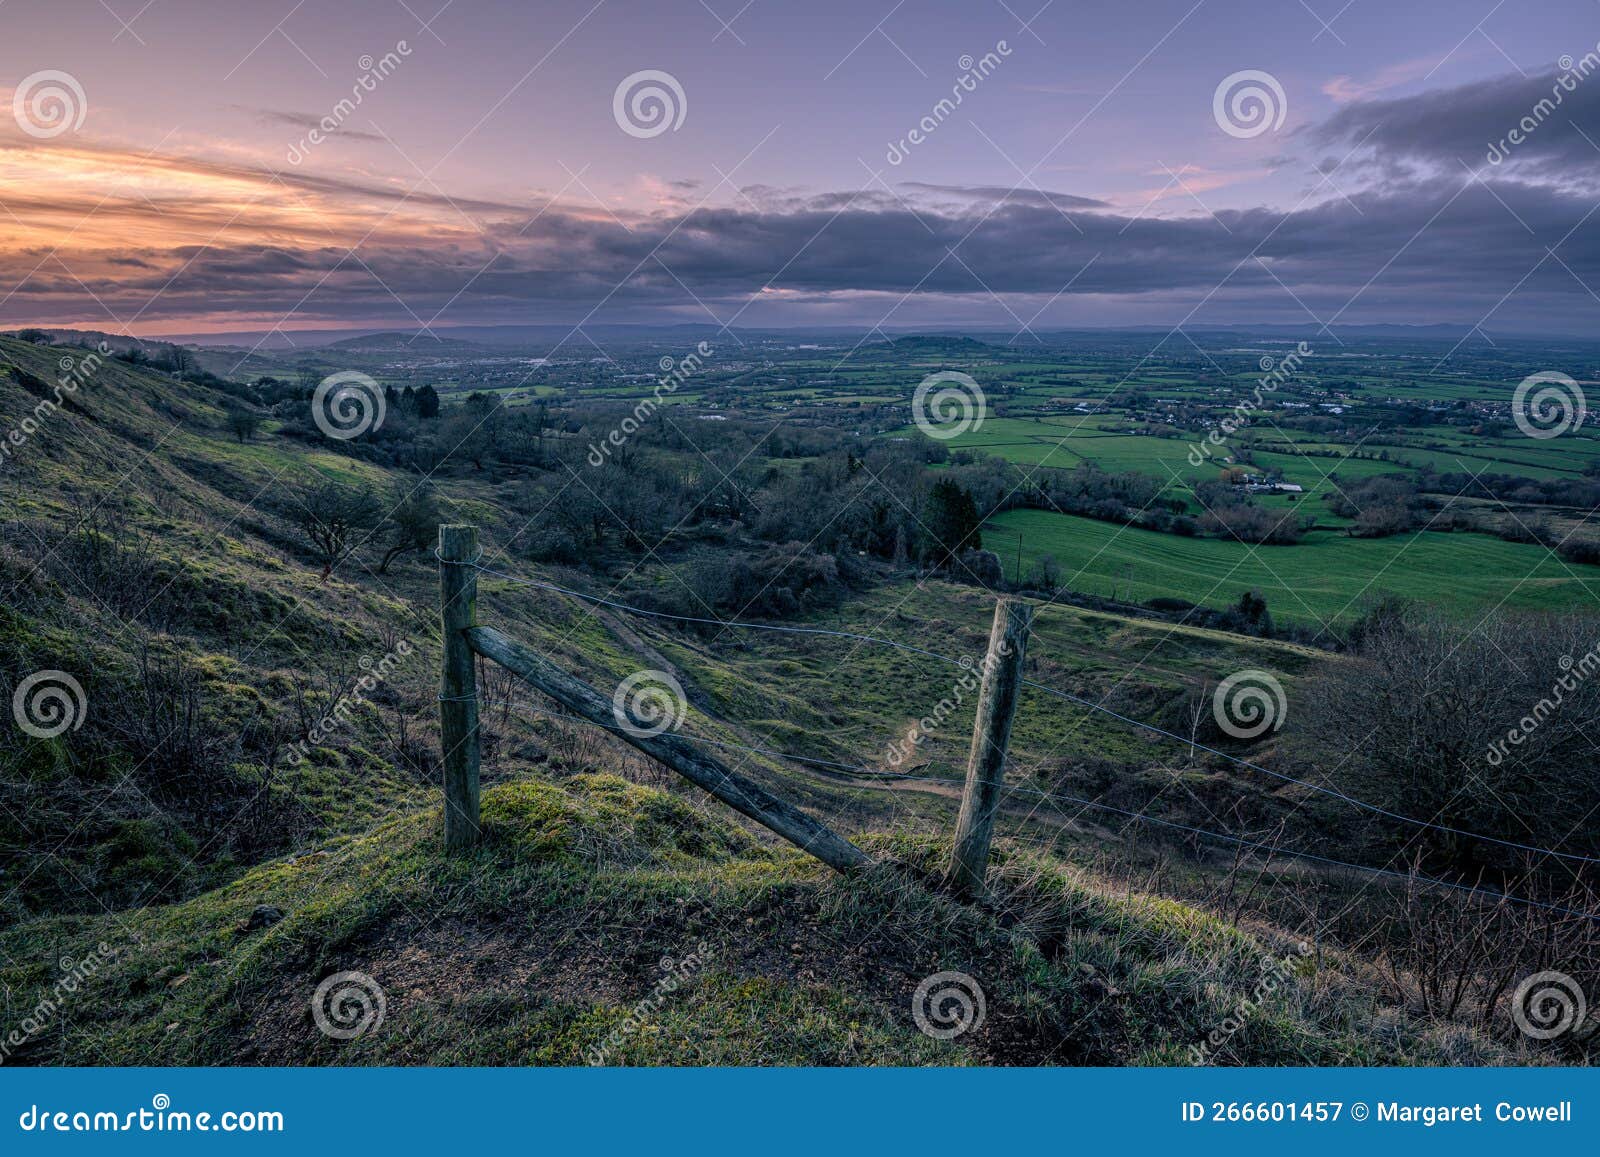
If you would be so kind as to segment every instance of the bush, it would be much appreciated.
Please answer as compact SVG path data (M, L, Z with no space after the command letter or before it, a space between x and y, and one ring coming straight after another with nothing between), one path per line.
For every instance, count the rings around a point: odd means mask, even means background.
M1600 850L1600 814L1593 808L1594 724L1600 710L1600 616L1491 614L1475 626L1436 611L1405 611L1389 605L1362 623L1352 661L1331 664L1290 710L1314 743L1326 749L1325 766L1338 769L1340 788L1398 814L1506 840L1592 854ZM1465 872L1484 865L1509 869L1520 857L1511 848L1397 821L1390 827L1397 846L1413 840L1446 866Z
M1600 565L1600 540L1570 538L1558 545L1557 550L1562 559L1570 563L1579 564Z

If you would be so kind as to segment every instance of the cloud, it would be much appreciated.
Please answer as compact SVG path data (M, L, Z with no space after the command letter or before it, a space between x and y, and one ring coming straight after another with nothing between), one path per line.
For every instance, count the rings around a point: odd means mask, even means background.
M1459 172L1463 165L1472 170L1508 162L1520 175L1559 184L1600 177L1600 74L1586 80L1552 72L1526 77L1514 74L1403 97L1362 101L1348 105L1309 131L1309 138L1320 145L1363 149L1398 172L1406 166L1428 166ZM1498 154L1506 161L1491 161Z
M103 147L0 149L8 208L23 223L0 256L0 324L128 322L165 332L207 322L417 326L539 321L740 320L741 324L914 324L924 318L1039 319L1040 327L1092 314L1098 322L1442 321L1572 333L1593 327L1590 286L1600 287L1600 216L1579 172L1600 181L1596 152L1562 117L1583 125L1600 110L1600 83L1568 95L1508 164L1472 176L1460 168L1491 125L1510 125L1549 79L1512 77L1459 89L1349 104L1296 139L1319 148L1362 149L1369 158L1360 176L1299 205L1156 217L1120 211L1094 198L1059 192L914 182L889 190L820 191L752 185L702 206L672 195L646 213L560 200L545 204L453 196L399 181L264 169L215 158L144 156ZM662 190L688 194L688 185L662 180Z
M1387 66L1361 79L1343 75L1333 77L1322 86L1322 92L1338 103L1345 103L1367 99L1377 94L1430 76L1443 62L1434 58L1415 58Z
M330 136L381 143L385 140L380 134L357 129L341 124L330 130L324 123L327 117L314 114L272 109L251 109L262 123L282 125L292 128L302 135L315 129Z

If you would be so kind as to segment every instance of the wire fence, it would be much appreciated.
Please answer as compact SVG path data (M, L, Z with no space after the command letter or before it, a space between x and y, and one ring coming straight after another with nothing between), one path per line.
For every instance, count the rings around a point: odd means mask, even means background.
M1119 816L1127 820L1240 848L1380 877L1423 884L1496 902L1509 902L1572 917L1600 922L1600 914L1481 887L1358 863L1175 821L1055 790L1044 790L1021 784L1007 784L1001 799L1028 797ZM1148 733L1162 737L1251 771L1334 798L1360 810L1400 823L1491 844L1524 853L1584 864L1600 864L1600 858L1535 846L1407 816L1333 788L1284 773L1035 680L1023 679L1022 685ZM505 573L474 562L466 564L485 575L515 586L543 590L644 618L731 629L793 635L830 637L891 649L970 670L970 662L902 642L860 632L683 615L644 608L545 581ZM680 737L694 744L811 766L875 781L914 782L952 786L962 783L960 777L917 775L683 733ZM621 736L624 729L549 710L548 717L597 727Z

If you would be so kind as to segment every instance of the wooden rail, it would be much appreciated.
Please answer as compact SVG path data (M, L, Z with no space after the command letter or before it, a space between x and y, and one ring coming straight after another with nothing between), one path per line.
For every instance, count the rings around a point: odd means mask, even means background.
M693 745L689 740L632 717L633 708L564 671L539 654L501 632L476 622L476 529L469 526L441 526L439 544L441 615L444 638L439 697L443 753L445 846L450 852L470 847L480 840L478 707L475 669L476 655L494 661L581 718L606 729L742 813L843 874L871 863L867 854L843 836ZM1002 599L997 606L985 659L967 776L947 882L960 896L982 898L994 820L1002 787L1006 750L1020 686L1023 655L1033 607L1019 600Z
M588 684L564 672L538 654L491 627L469 628L464 635L473 650L495 661L580 717L606 728L745 815L773 831L836 870L846 872L870 862L868 856L848 840L678 736L669 733L637 734L620 728L613 701Z

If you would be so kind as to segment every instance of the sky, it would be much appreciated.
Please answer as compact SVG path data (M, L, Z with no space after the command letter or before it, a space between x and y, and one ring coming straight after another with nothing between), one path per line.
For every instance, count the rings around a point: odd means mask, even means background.
M1600 10L1595 0L1072 0L532 0L8 0L0 5L0 326L68 325L144 335L380 327L441 332L455 325L709 322L735 326L966 326L1015 330L1132 325L1455 323L1493 334L1594 333L1600 306Z

